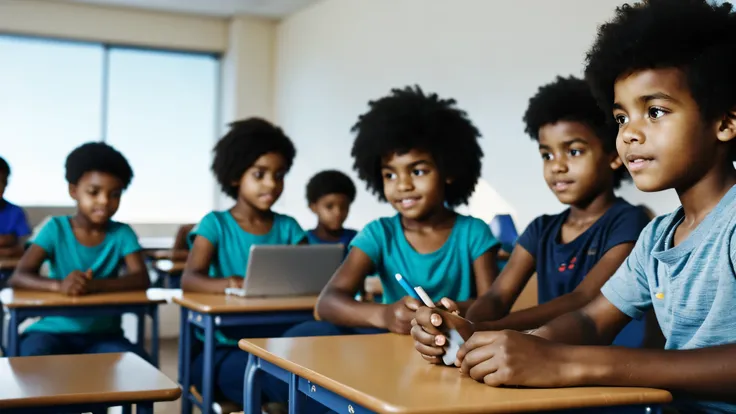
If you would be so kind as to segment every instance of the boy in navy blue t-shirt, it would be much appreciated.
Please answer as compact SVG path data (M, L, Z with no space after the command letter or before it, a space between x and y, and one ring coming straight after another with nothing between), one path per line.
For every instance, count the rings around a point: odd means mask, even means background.
M7 162L0 156L0 257L16 257L22 255L23 251L23 241L31 232L24 212L22 208L9 202L4 198L4 194L10 174L10 168Z
M355 199L356 193L355 185L347 175L337 170L326 170L318 173L309 180L306 190L306 196L310 210L318 217L318 223L314 229L307 231L308 240L310 244L343 244L346 254L351 241L357 234L356 230L343 228L343 225L347 218L352 204Z
M587 84L581 79L558 77L556 81L540 88L537 94L531 98L524 118L527 133L538 142L545 180L559 201L570 207L556 215L543 215L535 219L519 238L507 264L488 292L477 300L464 316L476 323L476 330L523 330L534 329L563 314L581 308L596 297L604 283L611 277L631 251L640 233L649 221L644 211L615 196L614 191L627 176L615 147L616 127L599 108ZM432 325L424 326L420 323L411 330L418 349L429 362L440 362L445 338ZM539 305L534 307L510 314L510 309L530 278L537 272Z

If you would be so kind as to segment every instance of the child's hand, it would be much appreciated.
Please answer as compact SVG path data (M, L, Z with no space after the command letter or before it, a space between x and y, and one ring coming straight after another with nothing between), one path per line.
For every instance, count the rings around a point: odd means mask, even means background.
M87 294L88 283L91 278L90 275L91 271L84 272L77 270L70 273L61 283L60 288L60 292L68 296L77 296Z
M460 315L460 309L456 302L446 297L444 297L440 300L441 301L435 305L438 307L443 308L449 312L459 315Z
M392 304L385 307L383 317L384 321L384 325L389 331L400 334L409 334L411 329L411 321L414 317L414 313L422 305L419 300L407 296Z
M443 322L441 316L430 308L426 307L421 307L415 312L415 317L411 322L411 335L415 342L415 349L421 354L424 359L433 364L443 364L442 357L445 352L443 348L447 343L447 339L439 329Z
M237 276L232 276L228 278L227 277L228 283L228 288L237 289L242 289L244 280L244 278Z
M491 386L523 386L550 388L576 386L579 368L566 357L565 346L535 336L514 331L506 330L504 331L488 331L475 333L458 351L456 365L460 362L461 371L476 380Z

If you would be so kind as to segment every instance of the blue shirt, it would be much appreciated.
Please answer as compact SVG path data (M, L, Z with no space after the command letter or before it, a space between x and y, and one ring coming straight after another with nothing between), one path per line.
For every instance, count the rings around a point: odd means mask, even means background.
M189 235L189 242L191 247L196 236L204 237L214 246L215 250L209 270L209 276L215 278L224 278L234 276L245 277L251 246L256 245L291 245L300 243L306 236L305 232L292 217L275 213L272 227L268 233L261 235L249 233L242 229L229 211L213 211L205 216L192 230ZM236 345L239 338L232 338L227 335L227 331L216 330L215 337L217 343L227 345ZM199 339L204 340L200 329L195 333Z
M500 245L483 221L469 216L457 215L455 223L447 240L438 250L425 254L417 253L405 237L400 215L391 217L381 218L370 223L354 238L351 246L360 249L370 258L383 285L383 303L388 304L396 302L407 295L395 279L395 274L399 273L413 286L423 288L433 301L437 302L444 296L456 301L464 301L476 296L476 290L473 266L474 261L490 249Z
M309 244L342 244L345 248L346 256L351 242L358 232L352 229L344 229L338 241L329 241L321 239L316 235L315 230L311 230L307 231L307 235Z
M129 225L113 221L109 222L104 240L100 244L90 247L80 244L74 235L69 216L52 217L31 241L46 252L50 270L49 278L63 280L70 272L92 270L94 279L117 278L124 262L125 257L141 250L137 236ZM28 327L27 331L35 331L57 333L122 333L120 316L111 317L45 317Z
M25 213L22 208L9 202L0 199L0 235L13 235L17 238L24 237L32 233L31 232Z
M574 240L565 244L558 242L561 228L569 214L569 209L557 215L543 215L535 219L519 238L517 242L535 258L538 284L538 302L542 304L573 291L582 281L587 274L610 249L620 244L635 242L644 227L648 224L649 220L643 209L633 206L622 199L617 199L615 203L594 223Z
M652 306L666 340L665 349L679 350L717 346L736 342L736 185L723 198L690 235L677 246L673 246L674 233L685 217L682 207L667 215L658 217L643 231L632 253L616 273L602 288L602 293L613 305L632 318L640 319ZM675 394L675 404L684 412L736 412L736 404L688 400Z

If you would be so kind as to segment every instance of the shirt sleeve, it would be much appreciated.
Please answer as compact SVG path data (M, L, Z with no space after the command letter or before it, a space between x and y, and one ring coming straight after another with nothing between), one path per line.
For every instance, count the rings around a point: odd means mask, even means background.
M357 248L364 252L369 257L376 267L381 266L381 242L384 231L379 220L377 220L370 223L354 237L350 245L350 248Z
M296 220L292 217L287 216L287 226L288 226L286 234L288 239L288 243L293 245L301 243L307 236L306 232L302 228Z
M190 250L192 247L196 236L200 236L208 240L213 246L217 247L219 242L219 238L220 233L218 230L218 223L214 211L204 216L198 224L193 227L187 238Z
M603 247L603 254L615 246L625 243L633 243L637 241L643 229L647 226L650 221L645 212L641 208L635 207L621 210L610 222L605 244Z
M539 216L529 224L525 231L518 237L517 244L522 246L526 250L534 257L536 258L538 252L539 240L544 226L545 216Z
M470 228L469 236L471 257L473 261L484 254L492 248L500 245L500 243L493 234L489 226L480 219L473 218Z
M53 257L55 252L55 247L57 244L60 237L61 228L57 218L52 218L40 229L31 242L33 244L37 245L45 251L49 257Z
M25 211L20 207L18 207L18 211L16 221L14 225L14 230L16 237L20 238L27 236L31 234L31 230L29 225Z
M650 224L642 233L631 253L620 267L601 289L603 296L623 313L635 319L640 319L652 305L651 296L648 280L645 271L644 263L651 252L647 242L652 239L652 228Z
M133 229L127 224L122 224L119 230L120 233L119 238L121 245L121 251L123 258L133 253L139 252L142 249L137 235Z

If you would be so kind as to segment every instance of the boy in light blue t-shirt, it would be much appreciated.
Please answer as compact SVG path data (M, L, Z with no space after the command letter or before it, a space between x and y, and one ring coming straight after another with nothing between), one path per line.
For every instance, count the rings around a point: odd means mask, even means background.
M137 236L128 225L110 220L119 207L121 195L131 182L133 175L132 169L122 154L104 143L95 142L82 145L70 153L66 161L66 175L71 197L77 202L77 213L73 216L54 217L40 230L21 259L10 281L12 288L58 292L72 297L89 293L140 290L148 288L149 280ZM50 317L44 318L28 327L21 338L20 351L21 356L64 354L119 352L135 352L146 359L146 355L141 347L130 343L123 335L120 317ZM49 277L40 276L39 271L45 261L49 261Z
M281 129L262 119L251 118L231 124L231 129L216 145L212 169L223 192L235 200L235 205L227 211L214 211L206 215L192 230L189 237L191 248L188 261L182 276L182 289L186 291L224 294L227 287L242 287L251 245L270 244L282 245L306 243L306 234L292 217L273 212L271 208L282 194L285 176L292 166L296 151L291 141ZM237 349L237 341L244 337L270 337L279 336L290 326L270 325L260 328L256 333L251 328L244 332L237 329L220 329L216 331L215 370L213 380L218 391L231 401L243 402L243 377L249 354ZM194 358L191 368L191 380L200 390L203 379L203 354ZM196 335L202 340L200 331Z

